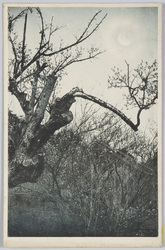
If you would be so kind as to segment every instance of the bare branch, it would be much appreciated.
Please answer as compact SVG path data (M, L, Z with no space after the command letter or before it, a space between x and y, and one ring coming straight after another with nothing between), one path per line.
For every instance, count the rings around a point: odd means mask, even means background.
M139 109L137 115L137 122L136 126L138 127L140 124L140 115L142 111L147 109L154 105L156 100L158 96L157 85L158 80L157 75L157 63L156 59L150 66L146 61L145 63L142 61L135 70L136 74L130 74L130 70L129 65L126 60L125 60L127 67L127 74L125 75L122 74L122 71L117 68L113 68L114 76L109 77L108 81L110 85L110 87L121 88L126 87L128 90L128 95L126 96L127 104L132 104ZM119 83L120 85L117 84Z
M16 74L19 64L17 56L16 48L14 42L14 41L9 34L9 40L12 46L12 48L14 55L15 59L14 66L14 74Z
M106 18L107 14L104 16L98 24L96 24L95 28L93 28L91 32L90 31L88 35L87 32L89 29L95 18L101 11L100 11L96 13L89 23L87 27L82 34L76 41L76 42L73 43L69 45L58 50L51 53L44 53L44 56L51 56L59 53L66 50L71 48L81 43L91 36L99 27L105 18Z
M14 42L11 37L12 36L9 36L9 40L12 46L12 48L14 55L16 61L17 59L17 55L15 46Z
M36 75L34 78L34 81L31 82L32 87L32 91L31 96L29 103L29 109L31 112L30 116L34 111L34 109L36 97L37 86L38 78Z
M71 55L65 58L65 60L63 60L61 64L57 67L55 71L57 72L64 69L65 68L70 65L74 63L86 61L90 59L94 59L95 58L99 55L105 52L106 51L100 51L96 53L92 55L93 54L89 54L89 56L82 58L78 59L78 56L71 59L72 60L67 61L71 56Z
M40 33L41 35L40 42L40 46L39 51L41 51L42 50L43 40L45 36L45 32L44 23L43 16L41 11L40 8L36 8L37 11L40 17L41 23L41 27L42 25Z
M137 125L136 125L127 117L126 117L124 113L123 113L112 105L107 103L96 97L91 95L89 95L85 93L80 90L78 91L81 93L76 93L72 96L77 97L81 97L81 98L89 100L98 104L101 106L110 110L114 113L116 114L127 124L135 131L137 131Z
M129 65L126 60L125 60L127 67L127 85L130 86L130 81L129 72L130 74L129 69Z
M21 69L23 69L25 60L25 45L26 37L27 23L28 9L26 11L24 25L23 37L22 48L22 58L21 65Z
M14 22L18 20L17 19L21 18L23 16L27 9L25 9L18 14L18 15L13 18L11 18L13 17L9 15L9 22L8 27L10 33L12 31L12 27Z

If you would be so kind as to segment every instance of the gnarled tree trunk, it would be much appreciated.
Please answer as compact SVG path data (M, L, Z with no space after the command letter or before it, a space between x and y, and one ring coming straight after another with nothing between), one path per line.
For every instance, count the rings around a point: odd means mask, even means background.
M67 94L62 98L57 98L57 99L51 110L49 120L43 125L41 125L47 103L52 90L48 91L45 86L45 92L43 91L35 111L31 116L26 116L28 117L25 121L21 123L18 118L15 122L20 127L12 140L10 144L11 148L9 148L11 152L9 156L9 188L14 187L21 183L28 182L35 182L42 173L44 169L44 159L42 149L45 144L53 134L55 131L68 124L73 120L73 116L71 111L69 111L70 107L75 101L73 94L74 91L72 91ZM48 82L46 85L51 89L53 88L56 80L56 78L52 76L48 78Z

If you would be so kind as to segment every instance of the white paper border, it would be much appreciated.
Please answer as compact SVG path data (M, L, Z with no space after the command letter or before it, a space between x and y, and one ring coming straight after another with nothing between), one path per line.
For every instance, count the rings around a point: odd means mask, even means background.
M159 146L158 169L158 174L159 184L158 188L159 210L159 237L7 237L7 224L8 218L7 214L8 206L7 202L8 192L8 187L7 182L8 181L4 181L4 246L7 247L160 247L162 243L162 166L162 125L162 99L160 96L162 96L162 88L160 82L162 82L162 78L161 76L162 72L161 68L162 56L162 49L161 38L162 40L161 28L162 8L160 3L152 3L154 4L146 3L133 3L125 4L103 3L105 4L99 3L95 4L91 3L85 4L87 3L61 4L53 3L55 4L49 3L50 7L55 5L57 7L61 7L61 5L65 7L72 7L76 6L80 7L84 6L93 7L144 7L158 7L159 11L159 45L159 73L159 125L159 140L158 144ZM7 112L4 112L4 140L5 144L4 151L4 162L7 163L7 141L8 137L7 132L7 126L8 116ZM5 7L20 6L22 7L29 6L49 7L48 4L30 3L18 3L17 5L10 3L5 5ZM4 84L4 108L8 104L6 92L7 92L6 86ZM7 50L5 45L4 50L4 65L7 65ZM4 164L4 176L5 180L7 179L8 171L7 166ZM4 67L4 82L7 82L7 67ZM7 33L4 33L4 37L8 38L7 37ZM6 14L3 18L7 20Z

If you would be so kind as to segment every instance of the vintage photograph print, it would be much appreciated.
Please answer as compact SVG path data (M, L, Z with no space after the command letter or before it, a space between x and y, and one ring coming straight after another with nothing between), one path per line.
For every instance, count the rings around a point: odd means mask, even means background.
M161 246L162 237L161 164L161 79L161 4L4 4L4 139L4 246L9 247L116 247L120 246L127 247L155 247Z

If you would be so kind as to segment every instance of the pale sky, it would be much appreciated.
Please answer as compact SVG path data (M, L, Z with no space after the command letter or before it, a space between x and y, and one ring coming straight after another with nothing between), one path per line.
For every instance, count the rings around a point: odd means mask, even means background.
M67 75L62 78L61 87L58 91L58 95L60 96L77 86L83 88L84 92L94 95L120 108L123 108L123 100L122 93L120 94L117 90L108 89L108 75L112 74L111 68L115 66L121 68L125 73L126 67L125 60L130 64L130 68L134 69L142 60L151 63L158 58L158 10L154 7L140 7L136 8L132 7L126 8L109 8L100 6L102 13L100 14L100 18L107 14L108 14L97 32L96 32L84 43L84 47L90 48L90 44L107 51L100 55L99 55L97 59L72 65L67 68ZM75 41L75 37L81 34L89 21L98 10L98 8L89 7L87 8L75 8L71 7L55 8L41 8L46 23L50 23L52 15L53 16L54 26L64 26L64 28L58 31L53 38L52 42L55 47L62 38L65 46L66 45ZM37 44L39 36L40 23L35 14L31 14L28 23L30 30L28 37L28 44L29 48L34 49ZM147 119L156 120L156 107L145 113L145 122L143 121L143 127L145 127ZM12 8L11 10L14 15L19 12L21 8ZM21 24L17 23L17 30L22 31ZM129 111L128 116L133 118L133 113ZM15 105L12 99L12 105Z

